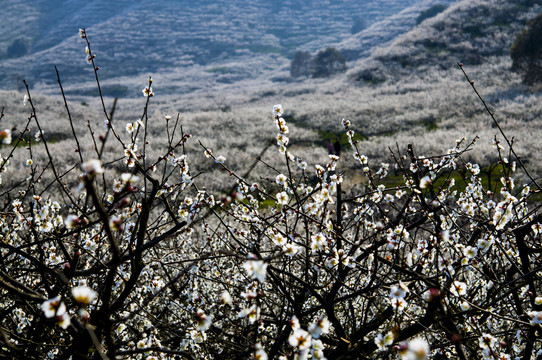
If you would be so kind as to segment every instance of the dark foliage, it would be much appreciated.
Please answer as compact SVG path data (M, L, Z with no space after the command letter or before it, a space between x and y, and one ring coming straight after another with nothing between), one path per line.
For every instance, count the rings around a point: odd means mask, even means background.
M416 21L417 25L421 24L424 20L431 18L437 15L447 9L447 6L442 4L436 4L426 10L421 12Z
M290 73L292 77L311 76L314 66L312 57L310 53L306 51L296 51L294 58L291 63Z
M512 68L518 72L523 73L525 83L531 83L540 82L542 79L542 14L540 14L529 22L527 29L524 30L518 35L511 48L510 54L513 61Z
M330 47L323 51L319 51L317 55L315 56L314 61L313 77L326 77L338 73L346 71L346 60L344 56L335 48Z

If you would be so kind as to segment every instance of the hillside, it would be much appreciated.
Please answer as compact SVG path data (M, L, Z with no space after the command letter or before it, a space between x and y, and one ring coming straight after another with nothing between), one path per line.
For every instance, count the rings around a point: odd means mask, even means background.
M66 0L36 1L34 6L22 5L17 1L5 0L5 19L25 19L22 24L5 24L0 30L0 73L11 75L8 81L2 84L2 88L13 88L17 80L24 78L32 79L34 83L42 82L50 84L55 82L52 65L61 66L64 77L72 83L83 83L89 76L85 63L84 47L78 37L78 29L86 26L103 73L107 78L165 73L196 66L203 77L207 74L215 75L217 82L232 82L252 77L257 73L287 64L293 53L300 49L313 52L339 42L349 36L355 18L363 18L369 26L421 1L417 0L314 1L288 0L277 1L261 0L256 1L238 0L225 2L212 0L194 2L168 0L157 2L133 1L109 2L101 0L88 2L81 6L79 2ZM135 94L128 89L118 88L109 95L131 96ZM232 69L217 65L224 62L244 64ZM15 53L8 50L16 42L20 42L22 49Z
M283 81L288 75L288 54L262 54L258 57L241 53L235 58L224 58L208 64L196 64L190 59L176 59L171 61L186 61L193 65L153 74L155 96L151 102L151 146L161 147L165 113L179 115L185 131L228 159L232 168L238 170L245 169L277 134L269 114L273 104L282 103L291 134L290 151L312 162L326 162L325 140L341 133L340 118L351 119L354 128L365 137L359 146L374 164L389 160L389 147L405 148L408 143L414 143L419 154L439 154L454 146L457 139L480 137L474 151L469 152L468 158L487 166L497 158L491 141L498 134L457 66L457 61L462 61L481 93L487 100L507 133L514 137L517 151L523 155L532 169L540 172L539 164L542 159L538 130L542 125L542 95L523 85L520 76L510 70L509 48L515 37L525 26L526 22L542 11L542 1L472 1L462 0L452 4L442 13L415 26L416 17L421 10L439 2L426 1L423 8L407 8L371 25L360 33L346 36L334 45L352 56L347 74L325 79L308 79L299 82ZM119 85L126 86L128 97L120 99L115 116L119 127L141 115L144 100L140 92L148 79L147 74L123 76L121 72L112 76L105 58L100 73L103 83L113 89ZM97 92L91 82L75 83L79 75L63 70L70 64L60 67L69 97L75 105L87 102L92 112L82 117L83 126L90 117L96 129L102 129L97 98L82 95L93 95ZM194 168L206 172L200 176L215 180L216 188L221 188L220 175L201 154L201 149L195 140L189 147L194 154ZM93 38L99 61L113 51L120 40L103 41L107 22L95 27ZM62 56L72 41L80 56L74 60L73 68L91 78L91 73L84 63L81 40L75 37L64 42L56 51ZM139 53L134 49L143 63L166 61L170 53ZM57 86L39 83L35 89L51 94L58 94ZM60 108L56 121L65 121ZM112 99L106 99L106 106L110 106ZM14 122L20 114L9 117ZM341 25L345 33L350 27ZM351 156L347 149L344 156Z
M397 37L391 46L382 47L374 52L372 58L374 62L362 64L353 76L362 81L363 73L374 70L389 78L400 78L409 75L412 71L437 67L446 69L460 61L467 65L482 65L494 57L509 57L511 46L515 38L525 27L528 20L534 18L540 11L541 1L523 0L510 2L498 1L478 1L463 1L455 3L442 13L426 21L416 28Z

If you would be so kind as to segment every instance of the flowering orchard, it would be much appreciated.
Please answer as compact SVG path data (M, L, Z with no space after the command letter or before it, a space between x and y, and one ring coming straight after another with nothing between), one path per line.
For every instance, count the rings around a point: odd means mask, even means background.
M0 324L2 353L15 358L36 359L524 359L542 358L541 223L537 198L540 188L524 167L504 132L495 141L501 183L499 189L484 189L480 167L463 159L476 141L458 140L444 155L425 157L416 153L414 146L390 152L390 163L374 163L362 153L361 144L354 141L354 128L349 120L341 120L353 151L344 151L342 159L330 154L328 163L311 165L288 150L289 130L280 105L275 105L268 119L276 123L277 156L283 160L282 166L268 165L260 183L249 182L228 167L229 160L201 144L205 156L237 180L235 188L222 197L208 192L190 168L189 139L178 122L166 116L168 148L159 158L147 157L147 116L154 94L150 80L143 90L144 102L141 118L129 124L117 124L103 105L107 133L95 139L91 128L94 150L82 151L76 131L72 132L80 162L65 173L56 168L28 88L24 99L29 109L28 123L38 126L37 141L21 147L26 130L17 135L7 130L0 131L4 155L0 168L8 172L13 151L28 151L27 172L2 184L0 227ZM344 189L341 163L354 160L367 181L353 189ZM80 30L100 90L99 74L86 32ZM104 161L105 142L113 142L119 151L114 161ZM49 161L43 164L32 161L34 151L47 152ZM392 175L401 180L392 186L387 181Z

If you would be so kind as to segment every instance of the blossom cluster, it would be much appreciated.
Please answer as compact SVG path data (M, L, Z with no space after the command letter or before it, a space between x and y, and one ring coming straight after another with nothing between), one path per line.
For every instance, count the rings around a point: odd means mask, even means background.
M0 217L0 253L4 268L0 271L2 323L6 339L2 351L21 351L30 358L67 358L76 353L87 357L148 359L193 358L313 359L340 358L402 359L459 358L515 359L541 355L542 301L539 276L542 220L535 202L539 189L535 179L520 175L514 161L499 160L499 181L488 189L483 167L466 160L475 140L458 139L442 155L420 156L413 145L391 154L389 163L378 162L361 152L351 121L341 120L350 144L341 157L330 155L323 164L307 164L292 148L282 106L274 105L271 116L278 131L275 137L283 167L266 166L265 173L240 175L230 168L232 157L216 156L203 144L206 166L219 168L233 181L220 192L212 192L201 182L194 159L202 154L185 145L192 139L187 133L173 137L175 126L166 115L167 146L156 160L149 155L147 112L153 93L149 82L142 116L126 124L125 130L118 134L109 117L105 126L119 152L108 158L98 148L81 154L80 163L64 174L58 172L52 157L46 165L30 159L24 177L5 190ZM354 184L348 182L349 169L358 175ZM7 158L2 158L2 169L12 167ZM88 42L88 34L83 30L80 35ZM49 344L38 349L31 344ZM46 146L46 138L38 146Z

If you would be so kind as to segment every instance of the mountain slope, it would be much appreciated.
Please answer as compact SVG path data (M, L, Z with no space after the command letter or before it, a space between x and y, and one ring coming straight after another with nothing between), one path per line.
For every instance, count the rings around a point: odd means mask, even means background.
M179 115L184 129L218 154L225 155L233 170L242 170L258 156L264 146L275 138L276 130L270 116L270 108L277 103L282 103L290 130L290 152L311 162L323 163L328 160L324 139L344 133L339 120L344 117L352 121L352 128L364 136L358 147L375 164L389 160L389 147L405 149L408 144L414 144L417 154L437 155L455 146L457 139L479 137L478 143L466 158L483 166L498 161L491 141L500 136L456 64L460 60L509 136L515 138L516 151L521 154L529 167L539 173L542 160L542 146L538 129L542 128L542 94L523 85L521 77L510 70L509 46L526 21L542 11L541 1L513 2L502 0L463 0L452 4L446 11L408 30L422 8L406 9L387 23L405 31L393 40L385 35L386 23L374 24L357 35L348 35L340 45L342 49L362 52L367 57L349 62L351 68L346 75L340 74L328 79L308 79L298 82L272 81L287 76L288 59L281 54L261 54L257 57L250 52L238 52L236 58L218 57L208 64L198 64L188 58L172 60L192 62L190 66L172 69L153 75L155 96L151 101L149 128L151 148L158 147L163 141L164 113ZM118 102L115 119L121 130L127 122L140 117L145 100L140 92L147 80L145 75L122 76L106 72L107 65L100 70L103 84L110 86L124 85L134 93ZM77 95L83 88L89 96L97 93L91 82L77 82L74 76L64 84L70 99L87 102L95 109L100 109L100 104L94 99ZM202 177L209 177L211 183L220 174L204 159L197 141L188 145L189 154L194 154L194 169L205 171ZM109 51L99 41L107 33L105 25L93 29L99 64ZM81 40L74 36L74 48L80 53L74 61L90 80L92 75L84 62ZM359 169L350 161L339 163L342 169L359 174ZM370 51L363 52L371 37L382 35ZM58 92L57 87L40 85L41 89ZM149 59L161 57L161 53L148 53ZM103 123L93 123L94 129L103 129ZM344 149L344 157L350 158L352 150ZM59 53L66 48L65 44L57 49ZM215 186L219 189L222 183L217 180ZM111 100L106 98L106 107L110 106ZM50 121L61 121L60 115ZM438 2L423 2L428 6ZM122 38L128 34L114 34ZM281 44L276 38L272 44ZM272 162L271 156L263 160Z
M4 54L0 64L0 74L16 74L18 78L24 78L51 83L56 81L51 70L53 64L61 66L64 77L71 82L81 82L89 76L82 68L85 60L84 44L77 36L78 27L86 27L99 63L106 77L131 76L141 74L169 72L179 68L188 68L195 65L206 66L226 61L243 61L248 58L263 59L273 62L279 57L285 64L296 50L307 50L312 52L340 42L349 35L355 17L363 16L370 25L419 2L421 0L368 0L362 1L340 0L318 0L314 1L288 0L275 1L265 0L237 0L227 1L207 0L199 2L166 0L158 2L123 1L112 3L100 0L80 4L74 0L37 1L34 7L16 5L15 1L9 0L12 9L10 18L32 19L26 27L17 33L5 33L5 39L11 39L0 44L0 57ZM28 47L27 55L15 57L6 55L9 40L14 41L20 36ZM2 87L13 87L12 82L5 82ZM252 76L250 70L244 77ZM235 77L227 81L239 80Z
M360 64L353 76L359 80L363 80L363 76L370 71L376 72L382 77L394 78L406 76L415 69L431 68L436 66L444 69L452 67L459 61L467 65L480 65L495 57L508 57L510 48L518 33L526 26L526 22L542 11L542 1L538 0L498 1L477 0L475 1L461 1L451 5L448 9L431 19L427 20L412 30L397 37L390 46L382 47L374 52L371 60Z

